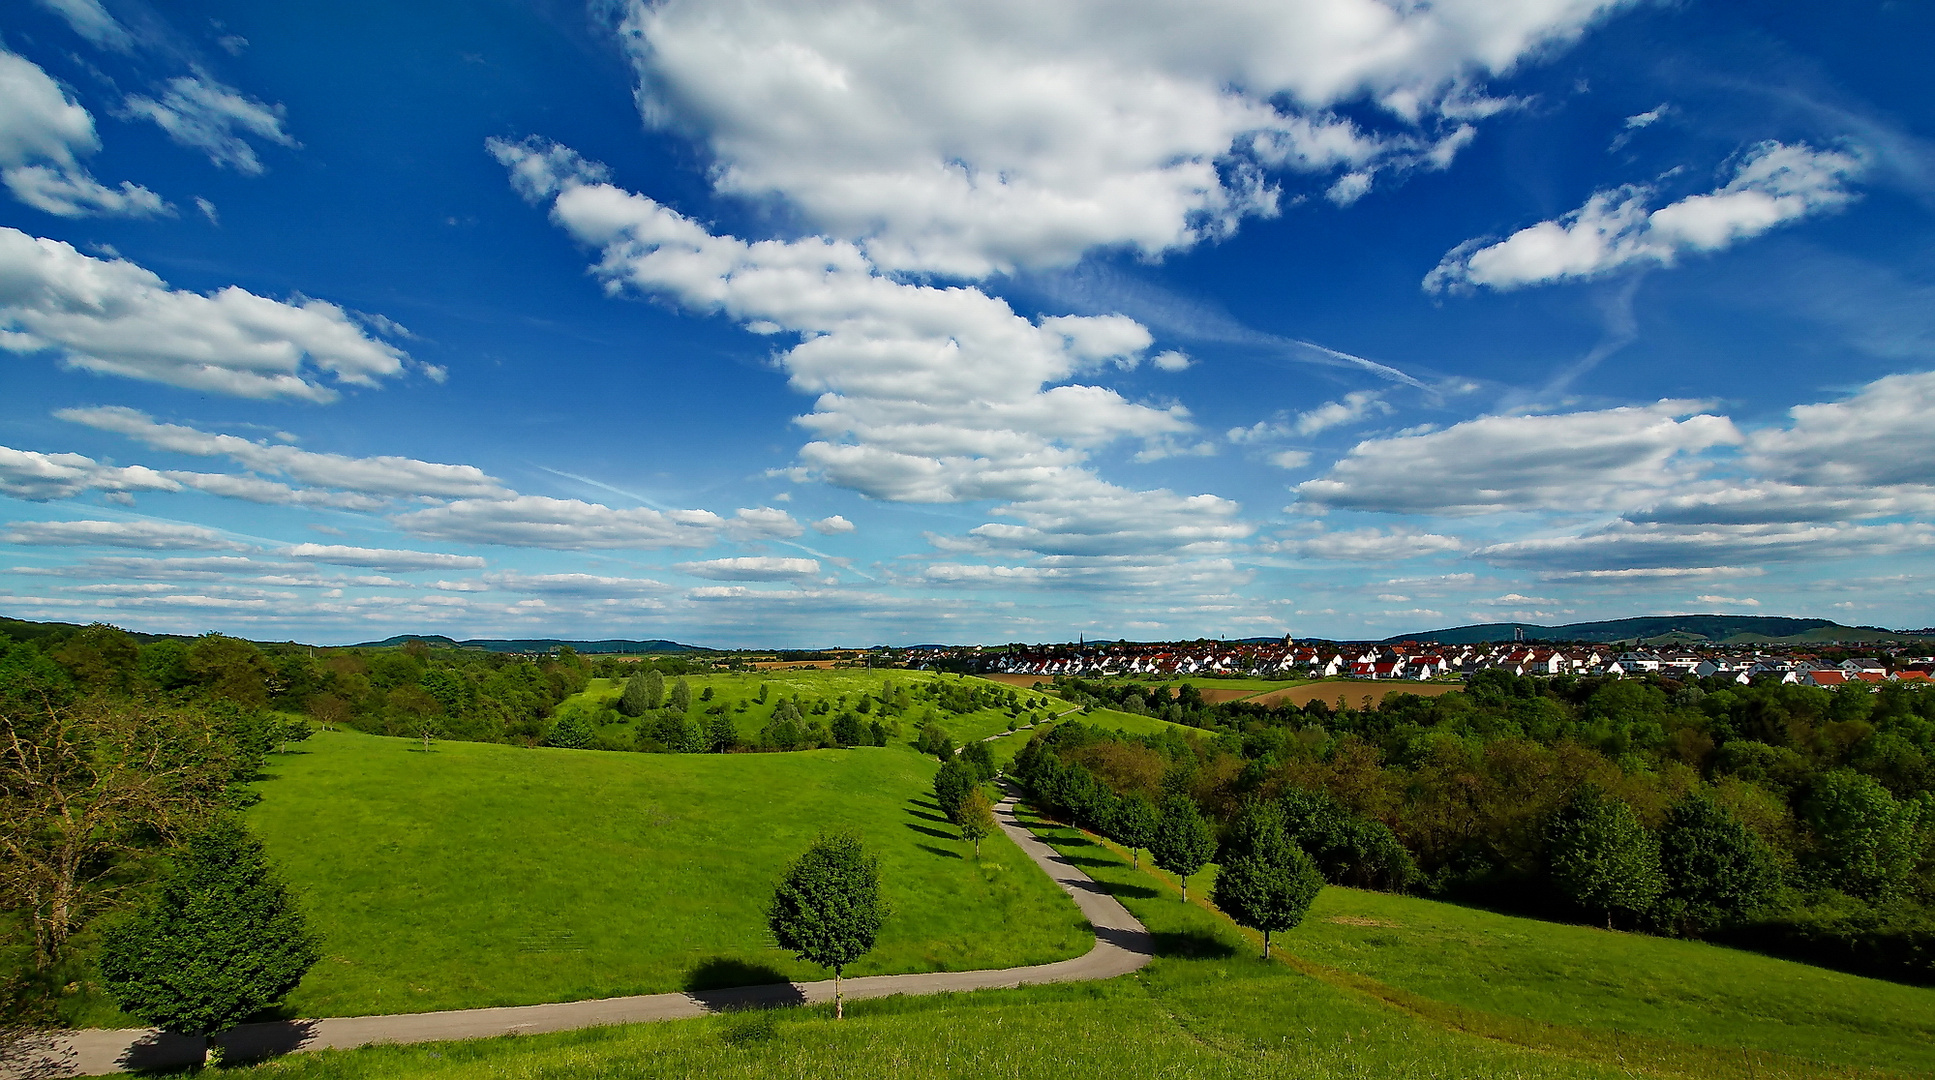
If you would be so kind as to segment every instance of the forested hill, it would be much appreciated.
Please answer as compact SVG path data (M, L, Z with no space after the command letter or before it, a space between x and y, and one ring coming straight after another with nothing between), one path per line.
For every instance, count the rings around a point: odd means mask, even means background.
M1718 643L1751 635L1754 640L1805 636L1811 639L1834 638L1833 630L1846 630L1848 640L1895 636L1871 627L1846 627L1827 619L1726 615L1679 615L1640 617L1552 626L1523 623L1479 624L1394 636L1385 641L1413 641L1464 644L1513 640L1516 631L1522 631L1524 640L1609 642L1660 637L1675 633Z
M567 645L580 654L629 654L707 652L706 648L663 639L638 640L608 639L592 641L553 639L471 639L459 641L440 635L398 635L378 641L361 643L355 647L395 647L411 641L421 641L428 645L475 649L491 652L518 653L547 653Z

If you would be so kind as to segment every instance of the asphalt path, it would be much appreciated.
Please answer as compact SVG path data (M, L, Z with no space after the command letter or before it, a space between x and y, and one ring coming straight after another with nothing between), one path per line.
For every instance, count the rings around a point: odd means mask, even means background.
M352 1048L377 1043L414 1043L560 1031L599 1026L690 1018L735 1009L777 1007L830 1002L835 994L833 980L693 992L669 993L550 1004L393 1015L299 1020L244 1025L217 1037L227 1061L255 1060L297 1051ZM1044 965L976 971L870 976L843 980L842 991L847 1000L954 992L1113 978L1141 969L1153 956L1152 940L1145 927L1100 885L1020 824L1014 815L1014 800L1008 797L995 807L998 826L1073 899L1095 930L1095 946L1083 956ZM6 1080L84 1076L195 1064L202 1060L204 1041L149 1029L64 1031L33 1036L0 1051L0 1077Z

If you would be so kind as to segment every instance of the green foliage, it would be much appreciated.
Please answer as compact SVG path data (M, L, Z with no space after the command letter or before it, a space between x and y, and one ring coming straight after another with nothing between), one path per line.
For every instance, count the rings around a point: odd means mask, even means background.
M1658 839L1642 825L1627 803L1606 797L1597 787L1584 786L1554 818L1548 830L1552 882L1569 900L1589 910L1602 913L1610 924L1616 914L1635 919L1648 913L1666 889Z
M1659 908L1660 920L1684 933L1699 934L1747 920L1770 903L1780 882L1779 868L1769 847L1741 822L1702 793L1683 801L1672 810L1661 832L1661 866L1668 883Z
M878 859L865 851L857 836L847 833L820 837L789 869L776 887L768 913L768 925L780 947L793 951L800 959L831 969L839 979L847 966L861 959L873 948L887 910L881 895ZM836 984L836 1010L840 1009Z
M689 685L684 677L678 677L672 686L667 696L666 704L667 708L682 715L690 710L692 698Z
M707 751L713 753L728 753L736 747L739 741L736 729L729 717L722 714L717 716L707 725L705 734Z
M282 1001L319 957L315 942L288 891L268 865L261 846L238 821L222 819L190 837L176 857L176 865L156 896L133 917L111 926L103 936L99 967L110 991L125 1012L169 1031L201 1036L225 1030Z
M1188 878L1208 864L1215 852L1215 837L1209 824L1190 797L1178 794L1169 796L1162 804L1155 838L1150 847L1153 858L1158 866L1178 876L1182 880L1183 895L1186 902Z
M1254 804L1237 819L1223 844L1212 894L1213 903L1239 925L1262 932L1264 940L1263 957L1269 958L1272 933L1297 927L1323 886L1323 877L1309 855L1288 838L1283 810L1272 803Z
M647 710L660 708L664 704L665 692L663 674L656 668L652 668L645 673L643 690L645 707Z
M978 786L969 791L960 804L955 820L963 838L974 846L976 858L980 856L981 842L993 833L997 827L992 803Z
M618 703L618 711L625 716L634 717L641 716L657 706L651 700L650 684L646 672L638 672L626 679ZM656 669L649 674L657 675ZM662 674L659 678L662 684Z
M961 810L970 793L977 789L979 780L972 767L955 757L944 762L934 777L933 787L937 804L949 821L959 824Z
M994 762L991 748L985 740L976 740L969 743L960 751L958 758L965 764L972 769L978 782L992 781L998 774L998 770Z
M930 754L945 760L953 755L953 742L948 733L936 724L930 722L921 725L915 745L917 750L924 754Z
M1132 865L1139 865L1140 853L1154 844L1160 825L1158 809L1146 793L1133 792L1119 800L1108 824L1107 834L1132 852Z
M584 709L562 709L545 736L544 743L549 746L568 749L588 749L594 741L595 727L591 718Z
M1290 787L1279 799L1289 839L1312 857L1324 878L1332 883L1386 891L1404 891L1419 877L1415 861L1387 825L1358 817L1326 793Z
M1811 831L1810 864L1823 883L1862 898L1880 898L1904 888L1926 843L1922 833L1926 802L1897 800L1875 780L1844 768L1816 778L1801 805L1801 819Z

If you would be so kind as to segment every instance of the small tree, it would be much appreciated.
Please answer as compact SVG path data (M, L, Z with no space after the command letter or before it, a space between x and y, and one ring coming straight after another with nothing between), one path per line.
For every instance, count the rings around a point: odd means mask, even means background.
M290 743L299 743L305 741L314 735L316 729L307 718L295 717L281 724L278 730L279 752L287 754Z
M656 709L661 707L665 700L665 688L663 674L654 668L645 672L643 689L646 709Z
M651 691L646 684L645 673L641 671L625 681L625 692L618 696L618 711L628 716L643 716L652 709L651 698Z
M1555 816L1548 829L1548 854L1553 882L1564 895L1585 908L1603 912L1610 929L1616 912L1636 917L1650 911L1667 886L1660 866L1660 844L1625 803L1605 796L1597 788L1587 784Z
M880 895L878 859L865 851L856 835L822 836L794 863L777 886L768 913L769 925L780 947L794 951L800 959L834 970L836 1018L844 1018L841 981L845 967L863 957L873 946L888 909Z
M976 789L979 781L972 768L955 757L944 763L937 773L933 782L933 788L938 806L950 822L960 824L960 813L969 793Z
M973 844L976 858L979 859L981 841L993 833L996 827L992 804L984 792L977 786L969 791L960 806L957 818L957 823L963 839Z
M706 731L707 749L714 753L728 753L738 745L738 735L734 724L728 715L722 714L715 717L708 726Z
M1139 868L1140 853L1152 845L1160 824L1158 810L1146 794L1134 791L1119 802L1111 823L1113 838L1132 851L1132 864Z
M968 744L960 751L959 758L974 771L978 781L984 782L993 780L999 772L994 763L991 749L985 740L976 740Z
M667 707L682 715L689 711L691 703L691 693L689 685L684 678L680 677L673 683L667 698Z
M289 893L267 862L261 846L237 820L224 818L187 839L159 893L131 919L111 926L103 935L99 964L108 989L123 1011L167 1030L194 1037L221 1032L276 1004L297 985L318 956L316 945Z
M1183 901L1187 902L1187 879L1207 865L1214 853L1215 840L1211 829L1191 798L1178 794L1167 798L1162 807L1155 839L1150 848L1153 859L1159 867L1177 875L1181 882Z
M1224 846L1211 900L1238 924L1263 933L1263 958L1269 959L1272 932L1291 929L1300 923L1324 882L1313 860L1287 837L1282 809L1268 803L1253 807L1240 818Z

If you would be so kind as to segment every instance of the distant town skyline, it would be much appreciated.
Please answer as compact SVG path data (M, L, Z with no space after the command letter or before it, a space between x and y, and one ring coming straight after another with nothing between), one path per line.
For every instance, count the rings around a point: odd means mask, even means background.
M36 0L0 22L0 346L0 616L332 644L406 633L499 638L662 638L720 647L1276 636L1361 640L1470 623L1567 623L1674 612L1789 615L1905 629L1935 624L1935 74L1924 60L1935 17L1925 5L1320 0L1281 5L780 3L739 0L294 8L230 3Z

